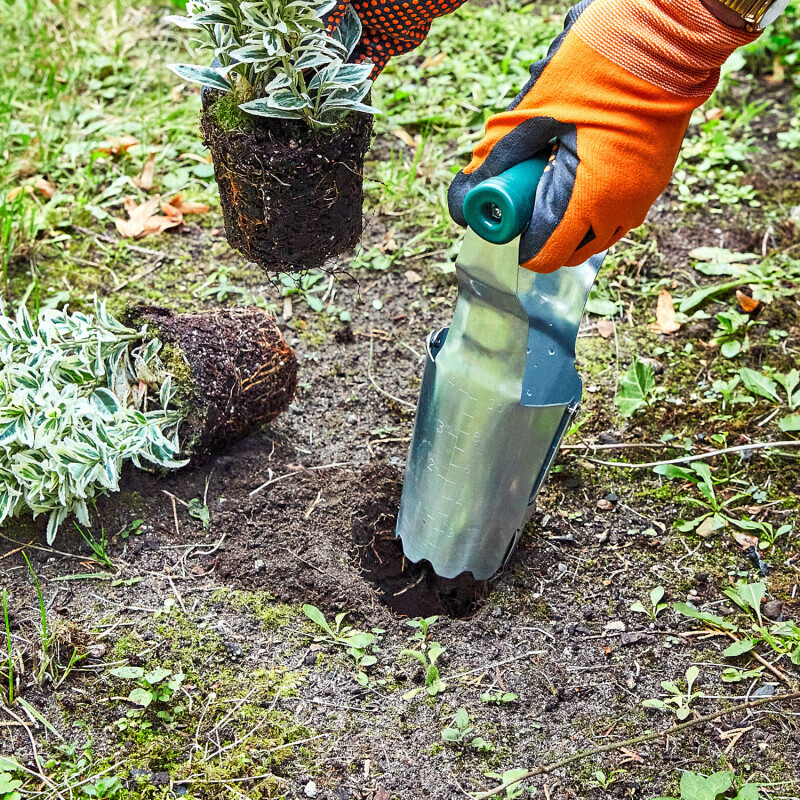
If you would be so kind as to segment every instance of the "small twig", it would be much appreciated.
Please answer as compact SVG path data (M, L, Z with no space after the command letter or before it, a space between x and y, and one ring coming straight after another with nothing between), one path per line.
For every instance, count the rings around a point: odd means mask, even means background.
M391 394L379 386L372 374L373 346L374 339L372 331L370 327L370 339L369 356L367 368L368 378L373 387L381 394L397 403L410 408L416 408L416 404L401 399Z
M608 466L639 469L644 468L650 468L664 465L681 464L709 458L730 453L769 448L794 447L800 446L800 440L786 440L777 442L760 442L711 451L704 453L668 460L643 463L635 463L607 461L587 457L587 460L593 463Z
M548 774L573 762L598 755L607 752L651 741L663 737L676 734L688 728L709 722L727 715L749 710L771 702L796 700L800 698L800 690L794 692L744 703L681 723L663 731L642 735L619 742L588 749L581 751L551 764L534 768L511 780L507 781L491 790L472 795L477 800L481 800L498 794L521 781L534 776Z
M253 496L269 486L282 480L302 474L304 472L321 470L347 466L351 466L354 462L339 462L335 463L310 467L303 467L297 470L271 479L250 492L248 496Z

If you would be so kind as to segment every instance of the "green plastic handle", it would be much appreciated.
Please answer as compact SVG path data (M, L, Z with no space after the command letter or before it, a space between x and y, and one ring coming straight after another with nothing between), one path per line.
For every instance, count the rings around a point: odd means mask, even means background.
M514 166L500 175L487 179L472 189L464 198L463 213L468 225L483 239L494 244L505 244L522 234L529 224L533 212L537 187L548 161L550 149Z

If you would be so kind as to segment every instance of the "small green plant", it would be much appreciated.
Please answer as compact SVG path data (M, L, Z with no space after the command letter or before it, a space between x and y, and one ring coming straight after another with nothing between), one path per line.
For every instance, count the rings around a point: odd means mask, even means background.
M48 673L52 660L52 637L48 630L46 610L43 594L38 579L26 553L23 550L22 554L34 583L39 606L39 641L38 666L34 673L37 682L41 684L47 674L52 681L54 676Z
M682 774L680 785L680 798L668 797L653 798L653 800L722 800L727 797L733 800L759 800L760 796L757 783L745 783L734 796L730 794L734 786L734 772L718 772L705 776L689 771Z
M137 685L127 695L127 700L138 707L128 711L125 718L114 723L122 730L130 728L147 729L152 727L150 720L144 717L145 711L152 706L156 709L156 717L166 725L170 725L174 722L175 716L183 710L183 706L168 707L171 700L180 687L184 679L184 674L160 666L148 671L141 667L131 666L123 666L110 670L110 674L123 680L132 681Z
M516 800L524 795L526 791L520 779L524 775L529 771L524 768L515 768L501 773L495 772L489 772L483 773L488 777L493 778L499 781L501 785L512 782L505 790L505 796L506 800Z
M332 128L351 112L376 113L376 109L362 102L371 88L372 62L357 64L347 63L362 34L361 20L349 4L337 29L328 35L322 17L334 8L336 0L251 0L242 4L236 0L189 0L186 16L172 16L167 19L182 28L203 32L206 37L203 48L212 50L221 65L217 67L180 64L169 66L180 78L233 95L237 107L248 114L272 118L304 120L313 129Z
M462 707L454 715L452 721L452 727L448 727L442 730L441 735L442 740L450 744L461 745L465 745L481 752L490 752L495 748L481 737L477 736L469 738L474 729L470 724L470 718L466 709Z
M514 703L518 700L518 695L514 693L499 691L497 692L485 692L480 695L480 701L489 704L502 705Z
M662 681L661 685L667 694L666 700L653 698L642 701L645 707L674 712L679 720L685 720L691 713L691 704L695 698L699 696L701 692L692 692L693 686L699 674L699 669L695 666L690 666L685 674L687 687L684 693L673 681Z
M650 607L646 608L642 602L638 601L631 604L630 610L637 613L642 613L647 615L655 622L660 613L670 606L669 604L660 602L664 596L665 590L663 586L656 586L650 591L649 595Z
M132 535L136 536L141 534L144 521L143 519L137 519L133 521L119 532L119 536L124 540L125 540Z
M3 771L0 770L0 800L21 800L22 795L17 791L22 785L22 781L15 778L11 772Z
M369 685L369 677L366 670L377 663L377 657L372 654L376 649L376 639L383 631L378 629L373 633L367 633L356 630L350 626L343 624L348 612L343 612L336 615L333 625L329 624L320 610L314 606L307 604L303 606L303 613L325 632L326 636L316 637L316 641L328 641L336 645L344 647L347 653L354 661L357 669L356 680L363 686Z
M626 773L626 770L622 769L623 770L611 770L607 773L601 769L594 772L594 776L598 786L605 791L608 791L612 785L618 781L620 777Z
M421 650L411 649L405 649L401 651L401 655L407 655L419 661L425 671L425 680L423 686L412 689L404 695L404 699L411 699L424 690L430 696L434 696L447 690L447 684L441 678L436 662L445 649L437 642L431 642L423 645Z
M406 624L410 627L414 629L412 640L424 642L428 641L431 635L430 629L438 620L439 616L429 616L431 617L406 620ZM374 436L375 431L372 431Z
M733 309L716 314L718 325L717 331L711 343L720 347L721 354L727 359L731 359L750 349L750 342L748 332L750 328L763 323L753 320L747 315Z
M87 784L82 787L84 793L89 797L99 800L110 800L118 795L124 788L120 780L117 776L101 776L91 783Z
M728 683L734 683L746 680L751 680L761 678L765 667L760 667L753 669L742 669L734 667L728 667L723 670L720 676L722 681Z
M638 356L634 356L633 361L621 380L615 401L618 408L623 417L628 418L641 409L651 406L656 392L653 366L640 360Z
M129 461L140 467L143 461L165 468L177 468L188 462L174 460L178 453L177 428L181 418L178 412L168 409L174 394L171 379L157 357L162 344L156 339L142 343L143 333L126 327L108 313L103 302L94 299L94 316L42 308L36 325L22 304L14 317L6 316L0 307L0 507L0 523L28 509L33 515L48 514L47 541L51 544L61 523L72 512L87 528L91 525L87 504L97 495L118 491L122 466ZM156 392L160 408L145 410L148 399L153 406L152 392Z
M751 496L750 491L741 492L724 499L716 492L715 485L727 483L727 476L715 477L705 462L694 462L687 467L671 464L661 465L654 468L654 472L671 480L678 479L690 482L697 486L702 499L683 495L681 499L688 504L703 509L701 514L677 526L678 531L687 532L697 529L705 523L704 527L709 532L722 529L731 524L738 525L739 521L733 517L731 507Z
M90 531L85 531L75 522L75 526L84 540L89 546L92 552L94 560L103 566L109 569L115 569L115 566L107 551L108 541L105 534L105 529L101 525L101 531L99 537L95 537Z
M7 656L6 664L7 678L7 694L6 696L9 707L13 704L14 698L14 666L13 643L11 635L10 622L7 600L7 590L3 588L2 595L2 604Z
M201 521L204 529L208 530L210 526L210 512L208 506L199 498L191 498L188 504L188 512L190 516Z

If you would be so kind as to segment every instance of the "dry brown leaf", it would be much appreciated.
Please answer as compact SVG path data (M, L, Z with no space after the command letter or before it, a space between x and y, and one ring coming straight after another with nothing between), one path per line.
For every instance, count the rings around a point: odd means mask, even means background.
M193 202L185 202L185 201L180 204L179 208L182 214L186 215L195 214L200 215L208 213L210 209L210 205Z
M147 192L153 188L154 172L154 168L156 155L156 151L151 151L145 164L139 176L133 178L133 182L140 190Z
M736 297L740 307L746 313L750 313L756 310L761 305L760 301L754 299L740 290L736 290Z
M50 199L55 195L56 189L55 185L52 182L45 178L40 176L34 183L33 186L36 191L48 199Z
M392 131L393 135L400 140L409 147L416 148L417 144L415 140L404 128L399 128Z
M435 55L425 59L422 65L422 70L435 67L440 65L446 58L446 53L440 52Z
M598 333L602 338L607 339L611 337L614 331L615 327L613 320L602 318L597 323L597 329Z
M200 163L207 164L212 162L212 158L210 154L205 155L205 156L194 153L183 153L178 156L178 160L192 160L196 161Z
M721 119L724 113L724 109L715 107L705 111L705 118L709 121L714 120Z
M404 275L409 284L414 284L418 283L422 281L422 277L417 271L409 270L404 273Z
M671 334L680 329L681 324L676 321L673 299L668 289L662 288L659 294L656 311L656 322L649 325L650 330L662 334Z
M176 225L183 221L183 215L179 207L166 202L161 202L160 205L161 210L164 215L169 218L176 221Z
M398 246L394 238L394 229L388 231L384 233L381 243L377 246L382 253L392 253L398 251Z
M7 201L11 202L17 199L21 193L33 194L33 187L29 185L15 187L9 191L6 197Z
M757 548L760 540L756 537L737 530L732 531L732 535L735 540L743 549L747 549L752 546Z
M105 136L108 144L104 147L98 148L98 152L108 155L117 155L125 152L132 147L140 143L135 137L124 135L118 137L112 136Z
M160 207L160 197L150 198L138 207L132 197L126 197L124 201L124 207L129 216L129 220L115 219L115 224L120 235L127 238L139 238L160 233L169 228L179 225L183 221L179 209L174 209L174 214L170 216L162 216L155 213Z

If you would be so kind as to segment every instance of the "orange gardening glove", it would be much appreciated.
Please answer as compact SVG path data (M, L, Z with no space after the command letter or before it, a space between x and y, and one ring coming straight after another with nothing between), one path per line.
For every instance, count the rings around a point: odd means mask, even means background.
M606 249L643 221L650 207L669 182L692 111L710 96L719 79L719 69L734 49L753 40L758 34L726 26L697 0L585 0L569 11L564 32L553 42L545 59L531 66L531 79L507 110L488 119L485 136L474 149L472 162L456 176L449 190L449 210L455 221L465 226L462 207L465 194L480 181L500 173L552 145L554 150L538 188L531 224L521 238L520 264L537 272L550 272L564 265L573 266Z
M358 14L363 26L362 37L351 58L353 62L372 61L374 68L372 75L373 79L383 70L390 58L413 50L425 39L435 18L453 12L467 0L342 0L327 16L326 23L329 30L335 29L341 21L347 7L350 3Z

